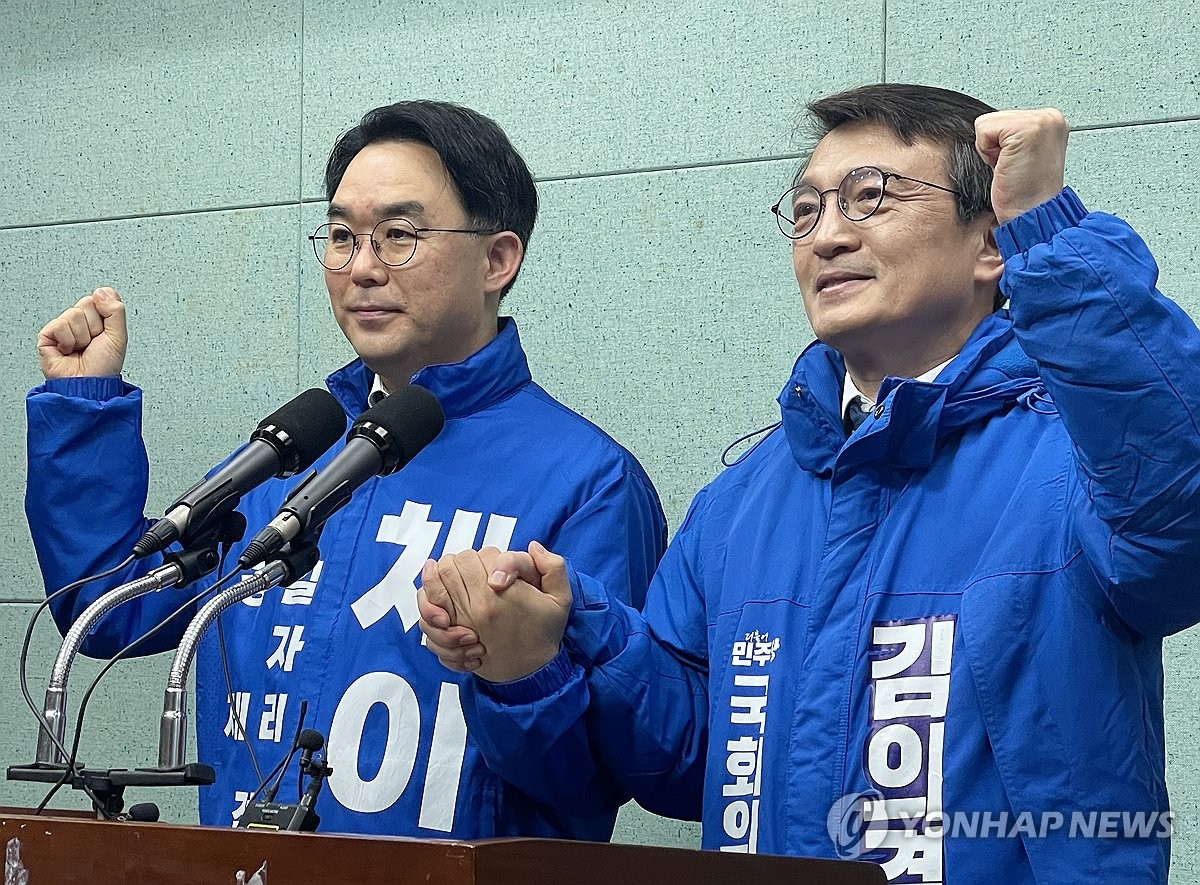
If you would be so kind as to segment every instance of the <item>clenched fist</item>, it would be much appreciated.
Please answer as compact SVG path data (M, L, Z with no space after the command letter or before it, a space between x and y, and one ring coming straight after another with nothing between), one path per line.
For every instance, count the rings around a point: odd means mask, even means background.
M1033 110L1005 110L982 115L975 120L976 147L982 157L993 168L992 205L998 221L1001 225L1055 196L1063 189L1066 151L1069 126L1061 111L1051 108Z
M101 287L84 297L41 329L38 335L37 346L41 370L47 379L119 375L122 369L128 341L124 303L113 288Z

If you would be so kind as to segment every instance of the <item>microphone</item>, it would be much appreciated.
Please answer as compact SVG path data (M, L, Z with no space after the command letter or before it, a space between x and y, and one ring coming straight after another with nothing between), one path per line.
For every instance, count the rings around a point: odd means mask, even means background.
M314 831L319 823L319 817L313 808L324 779L334 771L326 762L312 759L313 755L324 746L324 737L314 729L304 729L297 739L297 744L302 750L299 766L301 774L310 774L309 786L297 803L275 803L273 793L262 801L251 802L243 812L237 824L238 828L301 831Z
M308 787L298 803L291 819L285 829L292 831L316 831L320 819L313 808L320 792L325 778L333 773L333 768L324 761L314 761L311 756L324 745L324 738L320 733L313 730L306 730L301 736L302 755L299 763L301 772L310 774Z
M298 736L297 745L301 750L299 765L302 772L307 771L312 765L312 755L324 746L324 738L318 731L311 729L306 729Z
M147 822L157 822L160 817L160 808L154 803L146 802L148 803L138 803L130 807L128 811L121 814L117 815L116 819L120 821Z
M382 402L362 414L348 432L345 448L335 456L324 469L309 476L288 495L275 518L252 539L238 560L239 567L245 569L265 561L299 536L310 537L319 532L325 521L348 502L353 492L373 475L385 476L402 468L439 434L444 424L444 414L436 397L420 386L408 385L387 396Z
M234 510L243 494L274 476L285 478L306 469L343 434L346 417L342 407L329 391L314 388L301 393L262 421L251 435L249 443L212 475L190 488L168 508L167 513L150 528L133 547L134 557L141 558L162 550L177 540L186 539L216 524Z

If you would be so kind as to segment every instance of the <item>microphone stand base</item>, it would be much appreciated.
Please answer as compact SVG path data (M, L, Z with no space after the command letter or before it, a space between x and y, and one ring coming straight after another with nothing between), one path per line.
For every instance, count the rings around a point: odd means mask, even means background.
M97 801L92 802L99 817L111 818L122 812L124 789L129 786L148 787L160 787L210 785L215 782L215 773L211 766L201 763L190 763L175 769L91 769L78 767L69 776L65 764L34 763L22 766L10 766L7 770L7 780L54 784L63 781L76 790L90 789Z

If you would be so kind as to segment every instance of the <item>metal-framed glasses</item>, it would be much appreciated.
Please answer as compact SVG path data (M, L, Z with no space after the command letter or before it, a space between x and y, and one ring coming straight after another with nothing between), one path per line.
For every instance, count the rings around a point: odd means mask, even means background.
M956 190L940 185L870 166L854 168L844 176L837 188L820 191L809 184L799 184L789 188L771 208L781 232L791 240L799 240L813 232L819 222L824 207L826 195L836 193L838 209L845 218L853 222L860 222L872 216L880 207L886 194L888 182L892 180L908 181L960 196Z
M326 268L333 271L342 270L351 264L360 237L367 237L379 260L388 266L397 267L404 265L412 259L424 233L454 233L488 235L498 231L486 229L448 229L424 227L417 227L405 218L391 218L382 220L376 224L370 233L355 234L347 225L337 222L329 222L321 225L309 237L317 260Z

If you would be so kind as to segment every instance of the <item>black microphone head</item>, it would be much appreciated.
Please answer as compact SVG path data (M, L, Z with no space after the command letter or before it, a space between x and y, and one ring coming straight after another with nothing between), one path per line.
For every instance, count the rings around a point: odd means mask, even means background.
M342 436L345 429L346 414L334 396L325 389L313 388L301 393L262 421L252 435L250 440L262 440L273 446L280 455L280 469L276 476L283 478L307 469Z
M154 803L139 803L130 807L127 814L129 820L139 822L157 822L160 817L160 811L158 806Z
M383 464L377 475L387 475L403 467L439 434L445 422L444 413L436 397L423 387L409 384L391 393L380 403L362 414L351 429L348 438L368 438L378 445L383 454Z
M311 729L305 729L300 734L297 741L297 746L303 750L311 752L315 752L321 749L324 744L324 738L318 731Z

